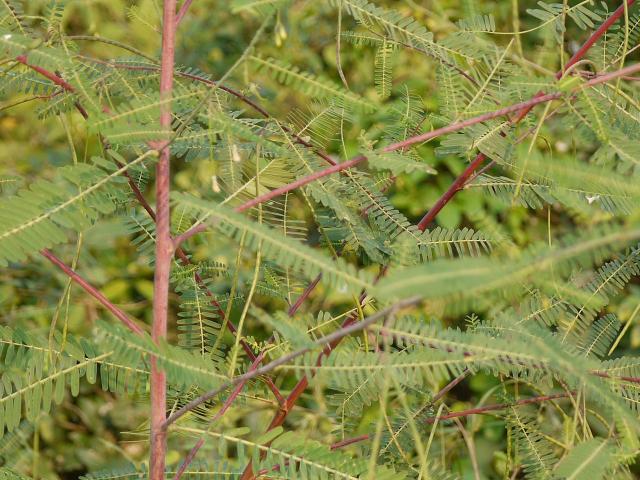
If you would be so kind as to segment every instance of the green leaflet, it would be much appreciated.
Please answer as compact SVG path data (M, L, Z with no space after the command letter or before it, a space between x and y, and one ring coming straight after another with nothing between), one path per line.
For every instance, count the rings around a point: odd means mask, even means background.
M560 247L522 254L519 258L503 260L487 258L440 260L422 266L412 267L393 273L381 281L374 289L375 295L385 299L404 298L414 295L421 295L426 299L436 299L447 301L458 298L487 295L502 289L506 292L517 288L518 284L526 279L536 281L543 280L532 277L534 273L539 276L553 267L556 272L576 264L590 264L605 253L640 238L640 229L626 229L614 225L610 227L603 227L581 238L570 237L564 240L564 246Z
M246 234L245 245L254 250L260 247L264 256L278 265L297 271L307 279L311 280L321 273L325 281L336 288L358 294L363 289L369 289L372 285L372 275L363 270L359 271L341 259L334 261L317 251L274 230L252 221L245 217L221 205L199 199L190 195L176 193L171 196L174 203L193 212L202 222L210 218L216 219L216 227L231 238L238 239Z
M366 0L330 0L331 5L343 8L361 24L369 28L378 27L394 40L419 48L426 50L435 57L441 59L447 59L454 55L459 55L465 58L473 58L466 52L459 51L437 44L434 40L433 33L428 31L424 26L411 17L406 17L396 11L383 9Z
M209 480L236 480L240 478L242 470L238 467L225 460L200 461L196 460L184 472L184 478L190 479L195 478L205 478ZM148 467L144 464L137 466L132 464L123 467L98 471L80 477L81 480L143 480L149 477ZM168 467L165 471L166 478L173 478L177 472L176 468Z
M556 475L566 480L599 480L605 477L606 473L610 470L612 462L614 458L615 449L611 442L600 439L591 439L577 445L570 451L568 455L559 462L555 471Z
M383 100L387 99L391 94L392 84L392 56L395 50L393 42L389 42L386 38L383 40L376 53L375 62L375 82L379 96Z
M265 59L255 56L251 56L250 60L257 65L258 69L264 69L272 73L274 78L285 85L292 86L298 88L305 93L314 97L324 99L328 99L342 106L353 108L366 112L371 112L375 110L375 105L361 96L345 90L340 86L329 80L317 77L310 73L302 71L297 68L272 58Z
M584 30L595 27L595 22L599 22L603 19L597 13L589 9L591 2L582 1L577 4L567 8L561 3L549 3L542 1L536 3L542 8L536 9L527 9L527 13L543 22L541 26L552 25L558 41L560 41L562 32L566 29L564 17L567 16L573 20L579 28Z
M224 449L227 444L235 445L241 457L246 455L252 464L254 471L277 469L284 478L299 479L356 480L367 472L367 463L365 459L357 459L340 450L332 450L327 446L314 440L302 438L294 432L289 431L279 436L268 446L260 445L260 439L252 440L241 438L231 433L217 432L210 430L206 432L197 428L177 427L180 431L198 436L203 433L218 440L220 450ZM400 480L406 478L405 475L384 466L376 466L374 473L376 479L385 480ZM253 455L245 454L247 448L253 448ZM258 456L261 452L265 455L265 459Z
M148 335L142 336L137 335L119 326L113 326L101 321L98 328L102 339L114 352L115 358L123 356L133 359L144 359L148 361L151 357L155 357L160 365L167 375L167 381L178 388L187 390L193 387L198 387L204 390L213 389L226 380L226 376L218 372L214 361L206 356L163 342L159 346L154 343Z
M10 262L20 261L44 248L48 248L67 241L67 230L82 231L94 223L100 215L108 214L114 211L118 191L113 189L106 193L100 189L111 182L126 182L121 174L155 156L155 151L150 151L112 172L106 172L102 169L88 164L80 164L59 169L59 175L57 181L40 180L3 202L0 208L0 267ZM106 161L102 159L95 159L98 164L104 165Z
M553 466L557 463L557 459L554 453L553 444L545 438L539 430L535 419L535 415L530 412L521 411L520 409L512 407L507 417L507 420L514 432L515 441L522 453L523 459L523 469L528 478L537 479L549 479L554 478L552 474Z

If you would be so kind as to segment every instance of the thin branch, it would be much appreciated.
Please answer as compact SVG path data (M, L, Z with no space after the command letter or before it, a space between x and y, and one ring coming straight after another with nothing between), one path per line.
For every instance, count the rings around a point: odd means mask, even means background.
M175 250L170 229L170 161L171 151L166 140L159 146L161 150L156 169L156 231L152 339L157 343L166 338L168 318L170 270ZM167 385L165 372L160 369L155 358L151 358L151 414L149 475L151 480L161 480L165 478L166 444L166 431L162 426L166 418L166 395ZM176 19L176 0L164 0L160 84L160 100L172 98L175 49ZM160 128L166 131L171 131L171 102L163 102L160 112Z
M222 417L231 406L246 384L249 379L239 382L231 394L226 400L221 408L214 416L210 422L207 432L215 422ZM179 480L186 469L192 462L200 448L204 445L205 439L204 432L201 437L190 451L175 475L173 480ZM248 371L249 372L255 371L263 360L266 352L263 350L253 362Z
M423 230L428 226L455 195L466 183L472 175L474 170L480 166L487 157L482 153L478 153L473 162L460 175L453 183L443 194L423 217L419 223L419 227ZM565 65L564 69L557 72L555 76L557 80L562 77L565 72L579 62L586 54L589 50L608 30L624 13L626 8L624 2L612 14L587 40ZM533 106L522 110L512 122L514 124L518 123L527 116ZM627 0L626 5L630 6L634 4L636 0ZM534 98L543 95L540 91ZM628 75L623 74L622 78ZM469 171L472 166L473 170Z
M338 7L338 20L336 40L336 59L337 69L340 77L346 89L348 90L349 86L346 78L342 68L341 51L341 41L342 19L342 9L343 7L341 3Z
M293 182L270 191L251 200L235 208L235 212L242 212L260 204L264 203L283 194L313 182L328 175L348 169L366 160L364 154L345 162L340 163L301 178ZM211 226L207 223L201 223L193 227L184 233L178 236L174 240L174 244L177 248L183 242L195 235L205 231Z
M75 88L59 76L54 73L40 67L29 64L24 58L18 57L17 60L55 83L70 93L75 93ZM156 222L156 214L154 210L148 202L133 179L128 172L122 173L127 179L131 189L138 201L152 219ZM197 282L205 291L210 298L211 304L216 307L222 319L225 315L215 297L197 272L193 274ZM233 94L269 117L269 114L240 93L221 85L220 88ZM284 398L277 387L270 378L266 378L265 382L272 392L280 404L284 403ZM240 343L244 351L252 361L256 359L256 355L245 340L241 338ZM193 264L182 248L177 248L175 254L182 261L183 265ZM206 83L215 83L203 78L189 74L177 72L177 74L191 78L194 77ZM88 120L88 114L77 101L75 105L84 118ZM227 324L233 334L237 335L237 329L234 323L230 319ZM105 137L100 137L106 151L111 147ZM159 67L142 67L146 69L159 70ZM114 160L120 169L123 166L121 162ZM312 144L305 143L306 146L312 147ZM303 142L302 138L299 143Z
M437 421L445 420L463 417L509 408L511 407L543 402L561 398L566 398L570 396L570 393L563 392L563 393L539 396L524 399L511 403L505 403L488 405L471 409L455 412L427 419L426 424L432 424Z
M71 279L97 300L109 311L133 332L140 335L144 334L144 330L139 326L125 313L106 298L103 294L51 252L49 249L43 249L40 253L61 270Z
M436 217L440 212L451 200L459 190L461 190L474 173L484 162L487 157L484 153L479 153L471 164L459 175L445 192L440 196L436 202L423 217L418 224L418 228L423 232L428 226Z
M445 126L384 147L381 151L387 153L408 148L410 146L430 140L439 136L455 132L474 125L493 119L529 109L536 105L560 99L567 95L563 92L556 92L538 96L532 99ZM246 202L235 209L236 212L242 212L291 191L316 181L324 177L350 168L367 160L366 156L360 155L348 161L336 164L270 191ZM439 209L447 203L457 191L461 189L476 169L487 157L481 153L456 180L442 198L438 200L436 205ZM584 83L579 89L594 86L628 74L640 71L640 63L615 72L599 76ZM205 231L210 227L209 223L200 223L175 238L174 243L176 248L183 242L195 235ZM431 215L427 214L419 224L422 231L430 220Z
M470 373L469 369L465 369L460 375L451 381L444 387L438 392L433 397L430 402L431 405L437 402L442 398L450 391L463 381Z
M357 437L352 438L343 440L339 442L337 442L331 445L330 450L334 450L348 446L357 443L368 440L371 437L367 434L364 434Z
M163 425L165 429L172 424L199 405L217 396L229 388L236 386L241 383L272 371L278 367L284 365L316 348L321 347L325 349L329 346L338 342L344 337L351 334L365 329L379 320L393 315L399 310L416 305L421 302L421 298L417 297L413 297L397 303L374 314L361 321L343 327L333 332L314 341L312 346L307 347L294 351L268 363L259 368L236 377L232 380L225 382L217 388L207 392L186 404L167 418Z
M512 403L505 403L488 405L471 409L464 410L430 418L426 420L426 424L433 424L440 421L480 414L501 410L512 407L544 402L569 397L571 393L564 392L557 394L545 395L522 399ZM341 448L364 441L370 440L368 433L360 436L348 439L332 444L330 448L333 450Z
M178 12L175 19L176 27L179 26L184 17L185 16L193 1L194 0L185 0Z
M144 52L124 43L118 41L103 37L99 36L83 35L72 35L68 36L63 36L64 40L79 41L87 41L98 42L117 47L121 48L150 61L156 64L157 59L144 53Z

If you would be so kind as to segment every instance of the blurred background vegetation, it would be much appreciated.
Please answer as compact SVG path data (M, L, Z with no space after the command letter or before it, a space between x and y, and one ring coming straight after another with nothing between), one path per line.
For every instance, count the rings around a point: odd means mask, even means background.
M127 459L136 462L146 459L146 437L135 433L144 426L148 406L138 398L119 399L95 386L82 383L79 397L69 397L48 416L42 416L35 426L25 425L0 441L0 459L38 478L77 478L88 471L116 467ZM14 178L0 185L3 196L64 164L101 153L95 136L88 136L82 118L76 113L40 120L34 101L7 108L21 98L0 94L0 174ZM87 335L96 319L106 315L86 296L40 258L0 275L0 311L2 325L21 323L46 336L54 323L57 330ZM541 22L526 11L537 6L534 0L380 0L376 2L415 17L439 38L457 29L456 20L491 13L495 18L498 33L534 29L528 34L495 36L494 41L506 44L515 38L517 54L555 73L561 62L553 28L536 28ZM127 227L120 219L101 223L77 240L81 247L76 261L85 276L102 289L106 296L136 318L150 320L153 272L127 237ZM217 78L226 71L250 42L260 20L245 11L233 14L221 0L195 0L178 34L177 64L195 67ZM320 1L294 2L279 14L275 30L260 43L261 52L340 82L336 59L337 12ZM160 0L68 0L64 11L63 34L98 36L133 46L151 57L157 57L160 49L159 21L161 10ZM586 229L595 220L548 209L531 210L508 204L471 187L460 193L438 216L437 224L447 227L477 226L479 218L498 222L517 244L524 245L576 227ZM400 176L388 192L393 204L416 223L465 166L465 159L436 154L437 142L420 148L421 156L438 171L437 175L416 174ZM435 81L435 66L429 58L406 49L394 57L394 97L406 90L420 97L427 112L437 113L441 99ZM307 99L277 85L267 74L258 74L247 66L237 71L228 83L257 99L276 118L285 120L295 108L304 107ZM482 472L488 478L500 478L502 454L494 454L504 440L504 423L490 416L469 417L466 428L475 433L475 445ZM350 89L374 99L374 48L354 45L341 38L341 65ZM217 163L206 157L174 162L175 186L184 191L208 189ZM301 432L330 443L331 433L316 402L319 397L311 388L304 398L305 405L293 417ZM542 152L552 150L558 160L580 154L561 122L545 122L536 145ZM453 392L452 410L472 407L499 382L481 373L470 378ZM330 152L343 160L358 152L360 130L374 128L380 119L362 114L346 126L344 145L333 141ZM118 46L92 41L80 41L82 54L104 60L132 55ZM632 285L632 295L607 307L626 322L640 299L640 285ZM268 414L252 408L225 420L229 425L263 424ZM565 45L568 55L589 33L568 22ZM46 15L50 0L27 0L23 2L26 15ZM640 326L632 325L620 351L636 348L640 343ZM76 256L76 244L60 250L69 261ZM461 458L458 468L462 475L471 476L471 466ZM228 291L229 279L221 278L215 286L218 292ZM174 448L167 461L175 465L183 454ZM326 292L321 288L312 300L321 305ZM343 18L343 31L353 28L352 19ZM294 379L279 379L285 387ZM616 1L602 4L602 8L611 8ZM253 328L256 338L266 338Z

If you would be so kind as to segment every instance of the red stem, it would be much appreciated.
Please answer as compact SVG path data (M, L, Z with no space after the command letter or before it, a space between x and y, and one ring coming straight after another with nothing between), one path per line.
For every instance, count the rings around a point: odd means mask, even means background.
M523 102L459 122L428 132L388 146L381 150L386 153L403 149L415 144L420 143L443 134L454 132L479 123L515 112L527 107L551 101L562 97L563 93L552 93ZM314 182L326 176L351 168L367 159L365 155L360 155L350 160L330 166L281 187L277 188L246 202L235 209L236 212L242 212L260 204L264 203L283 194ZM176 247L191 237L208 229L208 224L202 223L193 227L175 239L174 243Z
M481 414L492 411L505 409L511 407L543 402L555 399L566 398L571 394L565 392L563 393L540 396L524 399L511 403L505 403L488 405L481 407L451 413L432 418L427 419L427 424L432 424L438 421L469 416L470 415Z
M569 397L570 393L560 393L558 394L545 395L519 400L512 403L505 403L488 405L471 409L455 412L427 419L425 423L430 424L444 420L469 416L471 415L480 414L512 407L536 403L541 403L547 401ZM357 443L371 439L369 434L365 434L338 442L331 445L332 450L345 447Z
M152 337L155 343L165 339L167 334L169 286L171 264L174 252L173 242L170 230L170 157L171 153L167 140L160 144L160 154L156 169L156 241L155 252L156 256L154 282ZM166 431L162 427L166 417L166 374L158 367L156 359L151 359L151 418L149 475L151 480L161 480L165 479ZM172 95L175 50L176 16L176 0L164 0L160 86L160 100L170 100ZM166 131L171 131L171 102L164 102L161 107L160 128Z
M214 416L211 421L212 424L224 415L224 414L231 406L243 389L248 380L239 383L234 389L231 394L226 400L221 408ZM202 446L204 445L205 439L204 434L190 451L174 477L174 480L179 480L186 469L191 463ZM255 371L257 369L264 358L266 352L262 351L255 359L247 372Z
M28 63L25 56L18 56L17 60L60 86L66 91L71 93L75 92L74 87L54 73L42 68ZM147 201L135 182L131 177L127 171L122 174L126 177L135 197L153 220L156 221L156 213ZM222 320L225 320L225 314L219 304L198 273L195 273L194 276L197 282L205 291L211 300L211 304L215 306ZM219 86L224 90L227 91L255 108L269 118L270 115L249 99L238 92L223 86ZM271 378L265 378L264 380L280 404L284 403L284 398L277 387L273 382ZM182 262L185 266L192 263L182 248L176 249L176 255ZM248 356L253 361L257 357L245 340L240 340L241 345ZM234 323L229 319L227 325L233 334L237 335L237 329ZM192 77L204 82L214 84L214 82L189 74L185 73L181 76ZM76 107L86 120L88 115L82 106L76 102ZM108 149L108 142L103 138L103 145ZM122 163L116 160L115 161L119 168L123 167ZM305 142L300 139L299 143ZM146 67L142 67L146 69L152 69ZM303 143L308 146L312 145Z
M585 55L588 50L610 27L624 12L624 5L622 5L594 33L577 53L570 59L569 64L572 65ZM288 413L304 390L309 383L305 375L298 383L287 399L287 403L284 409L281 408L276 414L268 430L283 423ZM454 196L458 189L457 187L453 187L445 192L446 200L438 201L424 217L434 219L441 210ZM240 480L248 480L254 477L251 464L248 464ZM472 175L475 168L471 170L468 168L463 173L464 179L459 184L462 187L465 181ZM472 163L478 166L482 164L485 158L484 154L480 153ZM430 221L425 222L423 217L423 221L420 222L421 230L424 230ZM635 0L627 0L628 5L633 4ZM520 114L523 117L528 111ZM459 185L457 180L453 185ZM528 107L530 110L535 104ZM382 273L387 272L385 267ZM321 357L317 360L320 361Z
M418 224L420 229L424 231L446 205L465 184L473 174L473 171L481 165L487 157L482 153L478 153L475 159L444 193L424 216ZM625 12L625 6L624 3L614 11L584 43L581 47L570 59L565 66L563 70L557 72L555 76L558 79L571 67L581 60L589 50ZM518 123L527 116L533 106L531 106L522 110L512 122L514 124ZM627 8L634 4L636 0L627 0ZM540 91L534 98L544 95ZM473 166L473 170L469 170Z
M121 310L111 302L98 290L89 283L63 262L48 249L43 249L40 253L60 269L70 278L80 286L88 293L96 299L109 311L133 332L140 335L144 334L144 330L140 327Z
M476 169L482 165L487 157L483 153L479 153L474 160L458 177L423 217L418 224L418 228L422 231L424 231L440 212L450 201L458 191L462 189L470 177L472 176Z
M175 19L176 27L180 24L187 12L193 0L185 0L178 12Z
M55 84L61 87L65 90L72 93L75 92L75 88L59 76L39 66L28 63L27 56L25 55L21 55L16 57L16 61L30 68L46 78L50 80Z

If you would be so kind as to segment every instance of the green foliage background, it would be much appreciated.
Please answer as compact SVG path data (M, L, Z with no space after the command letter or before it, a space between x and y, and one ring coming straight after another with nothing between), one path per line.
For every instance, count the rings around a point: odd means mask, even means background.
M69 396L48 415L40 415L32 426L26 422L0 441L0 457L8 465L35 478L77 478L85 473L145 461L148 452L145 431L148 408L145 395L119 396L81 380L79 396ZM25 95L7 94L0 96L0 186L3 200L36 178L53 178L58 168L102 153L96 134L88 134L82 117L73 111L41 119L33 102L10 107ZM539 7L532 1L377 0L377 4L414 17L440 40L461 28L457 21L492 14L497 32L530 31L522 35L494 35L491 40L508 47L515 57L537 64L537 69L555 72L592 29L569 19L563 37L566 50L560 55L554 23L540 29L541 19L526 11ZM35 257L30 261L0 269L0 311L3 326L18 325L46 339L54 329L59 334L90 335L97 321L110 319L93 301L43 259ZM148 252L136 246L124 216L115 216L95 225L74 241L57 249L60 256L75 264L90 281L131 316L150 323L153 271ZM459 193L437 217L437 225L447 228L494 228L520 248L573 232L591 232L607 213L570 210L556 204L534 209L508 201L476 185ZM229 69L250 42L262 19L236 1L237 10L218 0L196 0L178 33L178 64L192 66L217 78ZM278 11L275 25L260 42L260 58L272 57L341 83L336 61L337 10L322 2L292 2ZM154 58L160 49L159 20L161 8L157 0L59 0L52 5L64 8L56 30L48 35L94 35L129 45ZM418 147L419 157L438 174L419 172L400 174L388 193L392 204L415 224L465 167L468 159L461 155L436 155L437 142ZM481 479L506 478L508 438L503 416L486 415L463 419L465 433L473 438L471 445L459 434L455 423L447 427L447 449L474 449ZM399 99L407 91L417 97L428 114L442 112L443 96L433 60L409 49L400 49L389 56L393 66L391 100ZM228 82L260 101L274 118L285 119L309 103L309 96L281 86L265 70L258 71L246 61ZM346 35L341 38L341 65L350 88L369 101L379 102L380 88L376 86L376 48L353 44ZM300 436L329 444L339 439L327 414L329 409L320 384L310 388L286 425ZM552 151L554 161L562 164L593 154L595 144L576 141L572 125L553 119L542 125L531 155L543 156ZM637 352L640 340L637 310L640 300L640 285L634 277L623 294L612 299L606 309L623 323L634 319L613 356ZM197 154L193 158L176 160L172 165L176 190L211 192L213 175L221 175L217 160ZM447 396L447 407L454 412L492 401L502 387L499 378L480 372L469 378ZM361 152L360 132L385 128L385 120L371 113L356 112L344 132L344 143L330 138L326 149L343 160ZM241 428L262 431L273 410L244 398L245 404L224 416L225 435L241 435ZM351 301L349 294L321 285L310 301L307 311L329 310ZM78 40L79 53L104 60L132 56L116 44ZM457 455L448 466L463 478L475 478L469 454ZM22 1L26 16L51 15L52 2L48 0ZM267 339L270 330L252 316L247 329L256 344ZM232 265L237 252L233 242L224 239L215 260ZM251 282L253 254L241 255L240 284L245 288ZM448 326L471 326L479 319L442 312L441 317ZM375 403L368 407L355 433L364 432L380 412ZM183 456L187 442L171 442L168 463L174 467ZM211 284L220 295L231 290L232 278L221 274ZM575 419L562 417L567 438L554 438L553 444L571 443ZM273 312L285 303L262 295L257 302L260 308ZM278 383L285 391L294 385L296 372L279 373ZM304 226L314 223L299 201L294 214ZM197 243L194 258L206 259L209 246ZM341 26L345 32L356 28L353 20L344 13ZM239 319L242 304L234 306L232 318ZM173 319L177 319L177 294L173 298ZM425 392L412 392L412 406ZM229 333L222 340L230 348L234 342ZM447 382L432 382L433 391ZM427 116L426 125L437 120L434 116ZM169 342L177 343L175 328ZM638 61L637 51L628 61Z

